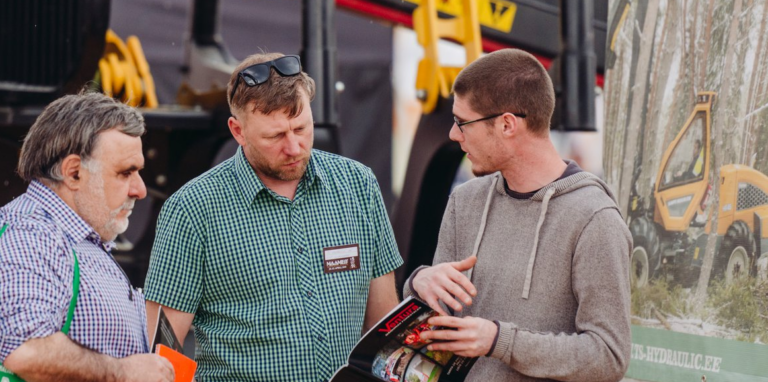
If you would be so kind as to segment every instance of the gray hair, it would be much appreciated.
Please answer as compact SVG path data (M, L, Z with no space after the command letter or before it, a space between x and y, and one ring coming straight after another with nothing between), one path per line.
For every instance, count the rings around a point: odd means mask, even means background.
M100 133L114 128L123 133L137 138L145 133L144 119L138 110L99 93L82 93L75 95L68 95L58 99L47 106L30 129L24 140L19 160L18 173L26 181L39 180L57 184L64 179L60 168L63 159L72 154L79 155L86 169L90 165L89 160L97 143Z

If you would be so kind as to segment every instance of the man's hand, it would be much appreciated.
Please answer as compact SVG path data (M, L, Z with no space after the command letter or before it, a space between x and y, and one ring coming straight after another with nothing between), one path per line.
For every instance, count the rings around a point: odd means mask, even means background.
M430 307L443 315L448 315L440 306L439 302L440 300L455 311L461 311L463 307L456 299L460 300L466 305L472 305L472 297L476 296L477 292L475 287L465 275L461 273L472 268L475 264L477 260L477 256L472 256L462 261L458 262L444 263L423 269L417 273L412 282L413 288L422 300L428 303Z
M136 354L119 360L121 371L121 380L127 382L173 382L175 376L172 364L166 359L154 354Z
M421 339L426 340L439 341L428 345L428 350L441 351L450 351L460 356L471 357L477 357L484 356L490 352L497 335L498 329L497 325L493 322L485 319L473 317L462 317L441 316L429 318L429 324L446 328L443 330L432 330L421 333ZM457 330L450 330L454 328Z

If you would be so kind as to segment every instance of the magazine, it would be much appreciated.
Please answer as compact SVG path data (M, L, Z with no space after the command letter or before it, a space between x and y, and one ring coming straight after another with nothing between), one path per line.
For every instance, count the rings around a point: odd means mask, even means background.
M150 348L151 352L159 355L169 360L173 366L175 375L174 382L193 382L194 376L197 365L195 361L187 357L183 353L183 346L177 339L170 323L161 306L158 313L158 318L152 343Z
M427 346L429 342L421 339L420 334L426 331L436 329L427 322L429 318L439 314L422 301L410 296L400 304L365 334L353 349L346 364L335 373L330 382L368 381L373 382L463 382L477 358L460 357L448 351L428 351Z
M150 351L154 353L156 352L156 348L158 344L162 344L180 353L183 353L183 345L178 340L167 317L164 312L164 311L161 305L159 308L157 321Z

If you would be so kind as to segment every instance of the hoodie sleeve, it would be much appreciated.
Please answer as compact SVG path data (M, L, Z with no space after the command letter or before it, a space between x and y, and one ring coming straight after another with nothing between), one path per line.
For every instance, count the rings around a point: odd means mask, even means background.
M629 363L631 343L630 322L630 287L628 271L632 240L625 223L615 208L606 208L595 213L580 235L572 261L572 288L579 305L575 321L577 332L573 334L532 332L508 322L500 323L498 342L491 356L500 359L521 373L534 377L573 381L619 381L625 373Z
M437 248L433 260L433 266L441 263L455 261L456 257L456 244L455 219L455 199L453 194L451 194L445 210L440 229ZM425 265L415 269L403 285L403 299L411 296L418 297L417 293L412 288L412 283L413 279L418 272L428 267Z

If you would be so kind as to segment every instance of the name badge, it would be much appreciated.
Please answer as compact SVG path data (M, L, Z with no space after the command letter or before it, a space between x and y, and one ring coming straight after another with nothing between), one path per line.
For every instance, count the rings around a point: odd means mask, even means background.
M342 246L323 248L324 260L324 272L328 274L338 272L358 269L360 268L359 259L359 244L351 244Z

